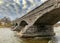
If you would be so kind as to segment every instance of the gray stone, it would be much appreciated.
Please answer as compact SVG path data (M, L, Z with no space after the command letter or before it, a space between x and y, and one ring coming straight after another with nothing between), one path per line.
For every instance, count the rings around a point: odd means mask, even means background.
M47 1L33 10L22 17L17 20L14 21L14 23L18 23L19 24L23 22L21 21L24 21L28 24L23 26L25 27L21 26L24 28L20 28L21 30L19 33L20 37L21 35L22 33L22 37L23 36L29 37L27 36L32 37L32 36L35 37L43 37L44 36L49 37L47 36L51 37L49 36L54 36L53 25L57 23L60 19L60 1L58 0L53 0L55 1L51 0L49 0ZM16 27L16 29L17 29L17 28Z

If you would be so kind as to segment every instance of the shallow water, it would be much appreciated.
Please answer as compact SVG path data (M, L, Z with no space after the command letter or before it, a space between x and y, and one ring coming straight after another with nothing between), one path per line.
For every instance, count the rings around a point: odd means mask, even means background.
M50 40L45 39L47 40L43 39L42 40L38 39L37 40L35 39L22 39L17 37L15 32L12 31L8 28L0 28L0 43L49 43L47 42L52 43L52 41L55 43L59 43L60 41L60 28L59 30L60 27L55 27L54 30L56 33L56 35L54 39L49 41Z

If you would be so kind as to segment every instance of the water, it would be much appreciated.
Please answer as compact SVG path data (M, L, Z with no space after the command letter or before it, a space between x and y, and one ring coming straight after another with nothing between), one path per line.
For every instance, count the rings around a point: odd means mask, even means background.
M53 43L60 43L60 28L59 30L60 27L55 27L54 32L55 30L56 34L55 39L48 41L50 40L41 39L43 40L37 39L38 40L34 39L22 39L16 36L16 33L12 31L8 28L0 28L0 43L49 43L47 42L51 43L55 42Z

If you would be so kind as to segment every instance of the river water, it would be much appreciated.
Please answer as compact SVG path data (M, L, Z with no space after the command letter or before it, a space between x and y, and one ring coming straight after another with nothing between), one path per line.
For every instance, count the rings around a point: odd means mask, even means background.
M48 40L42 39L43 40L37 39L38 40L34 39L22 39L16 36L16 32L11 31L9 28L0 28L0 43L48 43ZM60 27L55 27L54 30L56 34L55 39L56 40L50 40L49 43L52 43L52 41L55 43L60 43L60 28L59 30Z

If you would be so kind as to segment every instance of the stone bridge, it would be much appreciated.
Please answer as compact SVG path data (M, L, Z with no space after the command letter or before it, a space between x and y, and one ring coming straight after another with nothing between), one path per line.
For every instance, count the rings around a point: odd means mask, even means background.
M55 35L53 29L53 25L57 23L60 19L60 0L49 0L47 1L41 5L29 12L27 14L16 20L15 21L16 24L18 25L15 30L18 30L19 31L18 35L21 37L48 37L49 38Z

